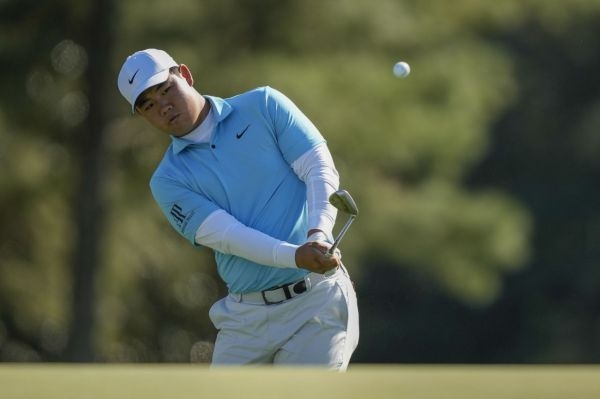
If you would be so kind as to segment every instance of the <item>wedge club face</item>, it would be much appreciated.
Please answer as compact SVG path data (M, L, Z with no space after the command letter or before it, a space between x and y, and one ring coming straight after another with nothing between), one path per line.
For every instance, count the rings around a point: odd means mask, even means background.
M343 212L347 214L357 216L358 214L358 208L354 200L350 194L345 190L339 190L330 195L329 201L334 207Z
M332 246L327 252L330 256L333 254L350 226L358 214L358 208L354 200L346 190L338 190L332 194L329 198L330 203L339 210L349 215L349 217L337 236Z

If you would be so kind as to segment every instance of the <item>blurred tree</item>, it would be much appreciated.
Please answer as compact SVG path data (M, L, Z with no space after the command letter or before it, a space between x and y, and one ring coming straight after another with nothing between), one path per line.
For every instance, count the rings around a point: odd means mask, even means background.
M64 40L72 35L65 31L71 26L70 19L80 11L76 2L5 1L1 5L1 81L4 89L0 100L3 124L1 134L2 192L0 281L2 296L0 303L0 330L6 330L0 341L0 358L10 360L58 359L66 344L70 285L70 277L65 267L72 247L70 241L74 238L69 199L71 184L75 172L69 140L74 128L87 116L87 105L78 80L85 69L86 61L81 47L71 40Z
M104 192L106 173L104 169L104 139L105 127L109 120L108 107L111 96L108 89L114 81L112 72L107 66L107 61L112 58L115 17L113 0L97 0L89 4L80 22L81 28L79 35L83 48L67 48L57 50L56 63L63 64L75 61L69 58L80 54L70 54L79 51L83 54L87 54L87 70L83 76L82 89L79 107L87 106L87 117L80 123L73 153L78 155L76 167L80 172L74 194L74 216L76 236L72 261L72 316L65 355L66 360L90 362L94 360L94 340L96 328L96 275L103 259L101 255L105 211L104 207L105 197Z
M492 149L470 180L473 186L496 186L518 198L531 210L537 224L530 269L519 279L512 280L505 298L498 306L517 306L528 327L514 331L514 341L530 343L514 356L521 361L596 362L600 359L598 312L600 305L600 275L598 271L600 228L599 190L596 183L600 178L600 146L598 140L600 92L600 79L596 72L600 66L600 58L595 50L600 44L600 13L583 7L572 14L552 14L552 18L533 21L519 29L495 37L514 51L516 75L520 82L520 96L495 124Z
M43 165L38 172L38 180L33 188L43 196L57 196L62 209L47 210L69 219L67 230L73 232L62 237L72 239L73 245L60 244L66 253L72 250L70 272L63 270L61 275L71 282L70 288L62 287L72 295L64 298L72 307L72 311L62 310L63 321L56 321L49 312L46 320L37 320L38 325L28 327L30 333L42 334L43 329L48 329L50 351L49 358L56 358L61 350L66 349L63 360L93 361L93 340L95 312L95 274L101 259L99 250L102 238L103 200L102 138L107 119L107 93L108 81L112 82L112 72L105 67L111 56L113 12L112 1L101 0L87 3L73 1L31 2L26 4L10 2L4 4L5 33L17 38L17 43L7 43L4 55L10 64L19 64L5 84L15 87L7 108L17 104L18 108L12 109L13 120L32 130L34 139L21 142L32 150L31 157L37 157L33 151L41 152ZM46 235L60 234L52 224L45 226L29 211L25 210L24 214L32 218L29 225L18 224L30 230L41 230L40 240L46 241ZM64 162L67 153L69 166L61 165L62 176L52 176L52 163ZM11 166L16 168L21 162L26 174L32 173L31 166L25 159L15 157ZM42 252L40 264L32 264L33 268L47 267L51 260ZM24 317L27 310L20 305L8 311ZM34 254L42 243L24 239L32 245L30 252ZM38 307L40 298L32 297L33 305ZM54 180L60 180L60 186L54 186ZM26 287L10 287L23 290L27 291ZM33 197L29 200L40 206ZM24 217L19 211L17 217Z

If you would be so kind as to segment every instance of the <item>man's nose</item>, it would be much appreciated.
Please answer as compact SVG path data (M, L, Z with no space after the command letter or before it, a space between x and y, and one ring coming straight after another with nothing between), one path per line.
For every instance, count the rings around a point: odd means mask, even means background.
M161 100L159 104L161 113L161 115L166 115L172 108L172 104L169 102L165 100Z

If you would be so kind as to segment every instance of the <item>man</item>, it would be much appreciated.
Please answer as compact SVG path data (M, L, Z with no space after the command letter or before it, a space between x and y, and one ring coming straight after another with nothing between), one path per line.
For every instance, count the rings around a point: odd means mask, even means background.
M193 86L194 80L187 65L176 63L164 50L148 49L133 54L126 59L118 78L119 91L131 105L132 112L140 115L157 129L171 135L171 143L150 181L153 196L174 229L194 245L201 245L213 248L219 275L228 286L229 295L213 304L209 315L218 332L213 355L213 365L276 364L323 366L344 371L358 342L358 313L354 289L338 252L332 256L325 253L331 246L336 210L328 202L328 196L338 188L339 177L324 139L307 117L283 94L269 87L260 88L226 99L201 95Z

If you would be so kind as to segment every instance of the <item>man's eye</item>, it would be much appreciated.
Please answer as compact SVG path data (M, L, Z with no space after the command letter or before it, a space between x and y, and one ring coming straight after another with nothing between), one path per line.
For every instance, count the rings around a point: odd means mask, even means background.
M148 111L152 108L153 104L154 103L147 103L145 107L143 109L144 111Z
M163 91L163 94L165 94L170 90L171 86L166 87Z

